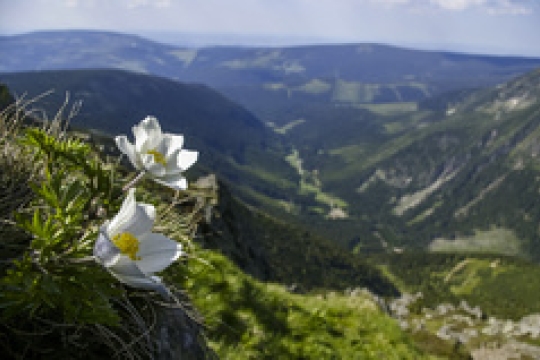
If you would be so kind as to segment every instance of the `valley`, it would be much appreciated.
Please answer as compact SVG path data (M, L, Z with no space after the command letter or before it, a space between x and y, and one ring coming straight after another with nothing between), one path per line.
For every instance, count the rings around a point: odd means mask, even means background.
M464 239L477 232L495 228L513 234L520 244L511 248L515 255L539 258L538 236L531 221L537 214L524 194L533 190L538 118L538 71L518 76L540 65L540 59L508 58L407 50L374 44L333 46L312 46L278 49L223 48L179 49L128 35L92 32L54 32L25 35L26 50L49 53L56 59L53 66L36 57L21 57L24 52L18 37L0 39L0 45L16 63L0 62L0 69L10 70L0 77L17 94L37 95L55 88L44 105L50 112L61 104L66 93L85 104L74 125L88 126L108 132L127 131L121 120L151 112L169 124L171 130L180 129L193 139L193 145L209 148L200 165L206 169L213 168L244 201L276 216L317 232L343 247L357 251L380 248L380 241L402 248L430 249L456 238ZM109 62L106 67L128 70L80 70L20 73L21 70L102 68L104 55L110 53L119 61ZM62 50L67 43L76 48L92 44L93 52L87 54L83 62ZM177 85L176 80L201 82L225 94L221 99L198 85ZM514 198L515 208L502 208L492 203L508 197ZM186 107L200 99L214 105L207 109ZM516 195L516 182L530 184ZM138 62L138 72L125 64ZM199 95L192 96L186 91L198 88ZM464 249L465 242L455 248Z

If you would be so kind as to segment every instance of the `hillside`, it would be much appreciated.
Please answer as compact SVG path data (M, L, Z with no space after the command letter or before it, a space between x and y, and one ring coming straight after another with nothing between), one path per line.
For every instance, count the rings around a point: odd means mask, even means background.
M497 87L470 93L462 101L449 103L445 111L422 110L403 115L398 119L380 123L387 140L374 145L366 142L337 147L331 146L304 160L305 164L316 164L317 173L324 189L347 201L347 209L352 218L365 222L356 247L390 249L389 245L428 248L434 251L446 250L463 251L498 252L538 259L540 239L537 230L538 208L536 199L538 170L537 149L540 114L539 92L540 74L538 70ZM343 226L360 226L343 221ZM299 156L314 154L306 151Z
M431 334L443 341L454 342L471 354L473 359L505 359L509 358L536 359L540 356L538 337L540 329L540 308L537 301L539 289L540 267L536 264L506 256L443 253L429 254L420 252L378 256L371 258L388 276L392 277L402 293L402 297L389 301L389 310L398 320L402 328L407 329L415 339L420 339L427 334Z
M475 90L467 89L432 97L410 107L406 104L332 107L319 104L300 103L278 113L285 125L271 125L275 132L291 144L293 148L287 159L297 170L300 177L299 192L303 197L291 200L287 210L314 231L365 255L374 252L400 251L413 248L435 251L492 252L538 260L540 239L537 230L538 209L537 202L539 100L540 70L535 70L498 86Z
M218 250L228 257L245 272L261 280L275 282L288 285L297 292L305 292L320 289L344 290L354 287L368 288L371 292L383 296L394 296L398 294L394 285L374 266L368 263L365 258L356 256L316 234L296 227L293 222L287 222L271 216L260 210L247 205L234 197L224 184L216 182L215 177L211 176L202 183L210 181L218 202L207 214L212 219L200 226L200 241L205 247Z

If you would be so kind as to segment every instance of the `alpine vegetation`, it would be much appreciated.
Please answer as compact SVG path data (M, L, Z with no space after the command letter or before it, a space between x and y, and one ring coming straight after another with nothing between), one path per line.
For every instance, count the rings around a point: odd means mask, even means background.
M3 113L2 145L15 147L17 160L2 163L1 171L8 174L24 162L37 171L27 181L31 196L16 209L10 208L1 214L3 222L13 223L21 235L2 239L0 250L2 265L0 269L0 325L3 334L0 338L2 353L10 358L103 358L146 359L160 357L177 358L179 353L191 354L196 358L205 358L213 356L202 337L202 326L195 312L184 305L185 296L167 285L155 273L163 271L184 254L182 244L190 241L187 233L177 228L175 239L152 231L160 207L136 201L133 183L126 191L121 169L86 142L64 129L65 124L59 115L50 125L28 126L7 113ZM159 182L177 188L187 189L187 182L180 173L196 161L198 153L181 151L183 136L168 134L162 135L156 119L151 118L135 128L137 153L128 145L122 147L143 171L159 177ZM170 344L168 339L179 327L192 339L188 342ZM165 195L145 191L145 200L152 203L162 202ZM146 152L152 155L135 155Z

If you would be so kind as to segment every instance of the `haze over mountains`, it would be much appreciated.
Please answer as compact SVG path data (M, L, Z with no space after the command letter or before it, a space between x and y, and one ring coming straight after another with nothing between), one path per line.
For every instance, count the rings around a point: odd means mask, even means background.
M201 82L217 88L234 88L240 86L253 86L258 89L285 90L292 93L314 95L330 92L332 100L349 102L355 97L340 97L342 91L365 92L369 84L386 86L364 98L359 102L381 102L413 100L451 89L498 83L538 66L540 59L513 57L483 56L441 52L419 51L375 44L325 45L302 46L283 48L213 47L207 48L185 48L157 43L136 36L113 33L82 31L57 31L53 32L41 32L0 38L0 51L3 55L0 64L0 72L28 71L52 69L113 68L158 75L186 82Z
M152 111L171 129L189 134L187 146L208 154L203 164L232 182L243 199L291 221L297 222L360 252L389 251L403 247L437 250L489 251L540 259L540 236L536 228L540 210L536 205L540 103L540 59L486 56L408 50L373 44L312 46L285 48L251 48L223 47L192 49L159 44L129 35L88 32L50 32L0 38L0 82L5 82L14 92L36 94L54 87L59 98L68 90L74 100L85 100L79 121L86 126L109 131L129 131L128 124ZM205 83L246 108L252 114L205 87L181 84L177 81ZM136 72L112 71L64 71L64 69L114 68ZM54 69L63 71L27 73Z

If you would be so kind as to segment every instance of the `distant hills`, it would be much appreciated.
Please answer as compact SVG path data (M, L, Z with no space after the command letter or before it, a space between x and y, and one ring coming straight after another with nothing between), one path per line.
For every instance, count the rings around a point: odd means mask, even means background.
M292 98L343 103L360 103L417 101L432 95L453 89L497 84L539 66L540 59L516 57L484 56L432 51L421 51L376 44L321 45L265 48L225 47L185 48L153 42L136 36L115 33L88 31L57 31L32 33L23 35L0 37L0 72L13 72L58 69L114 68L161 76L187 82L203 83L218 89L250 108L254 97L276 98L281 101Z

